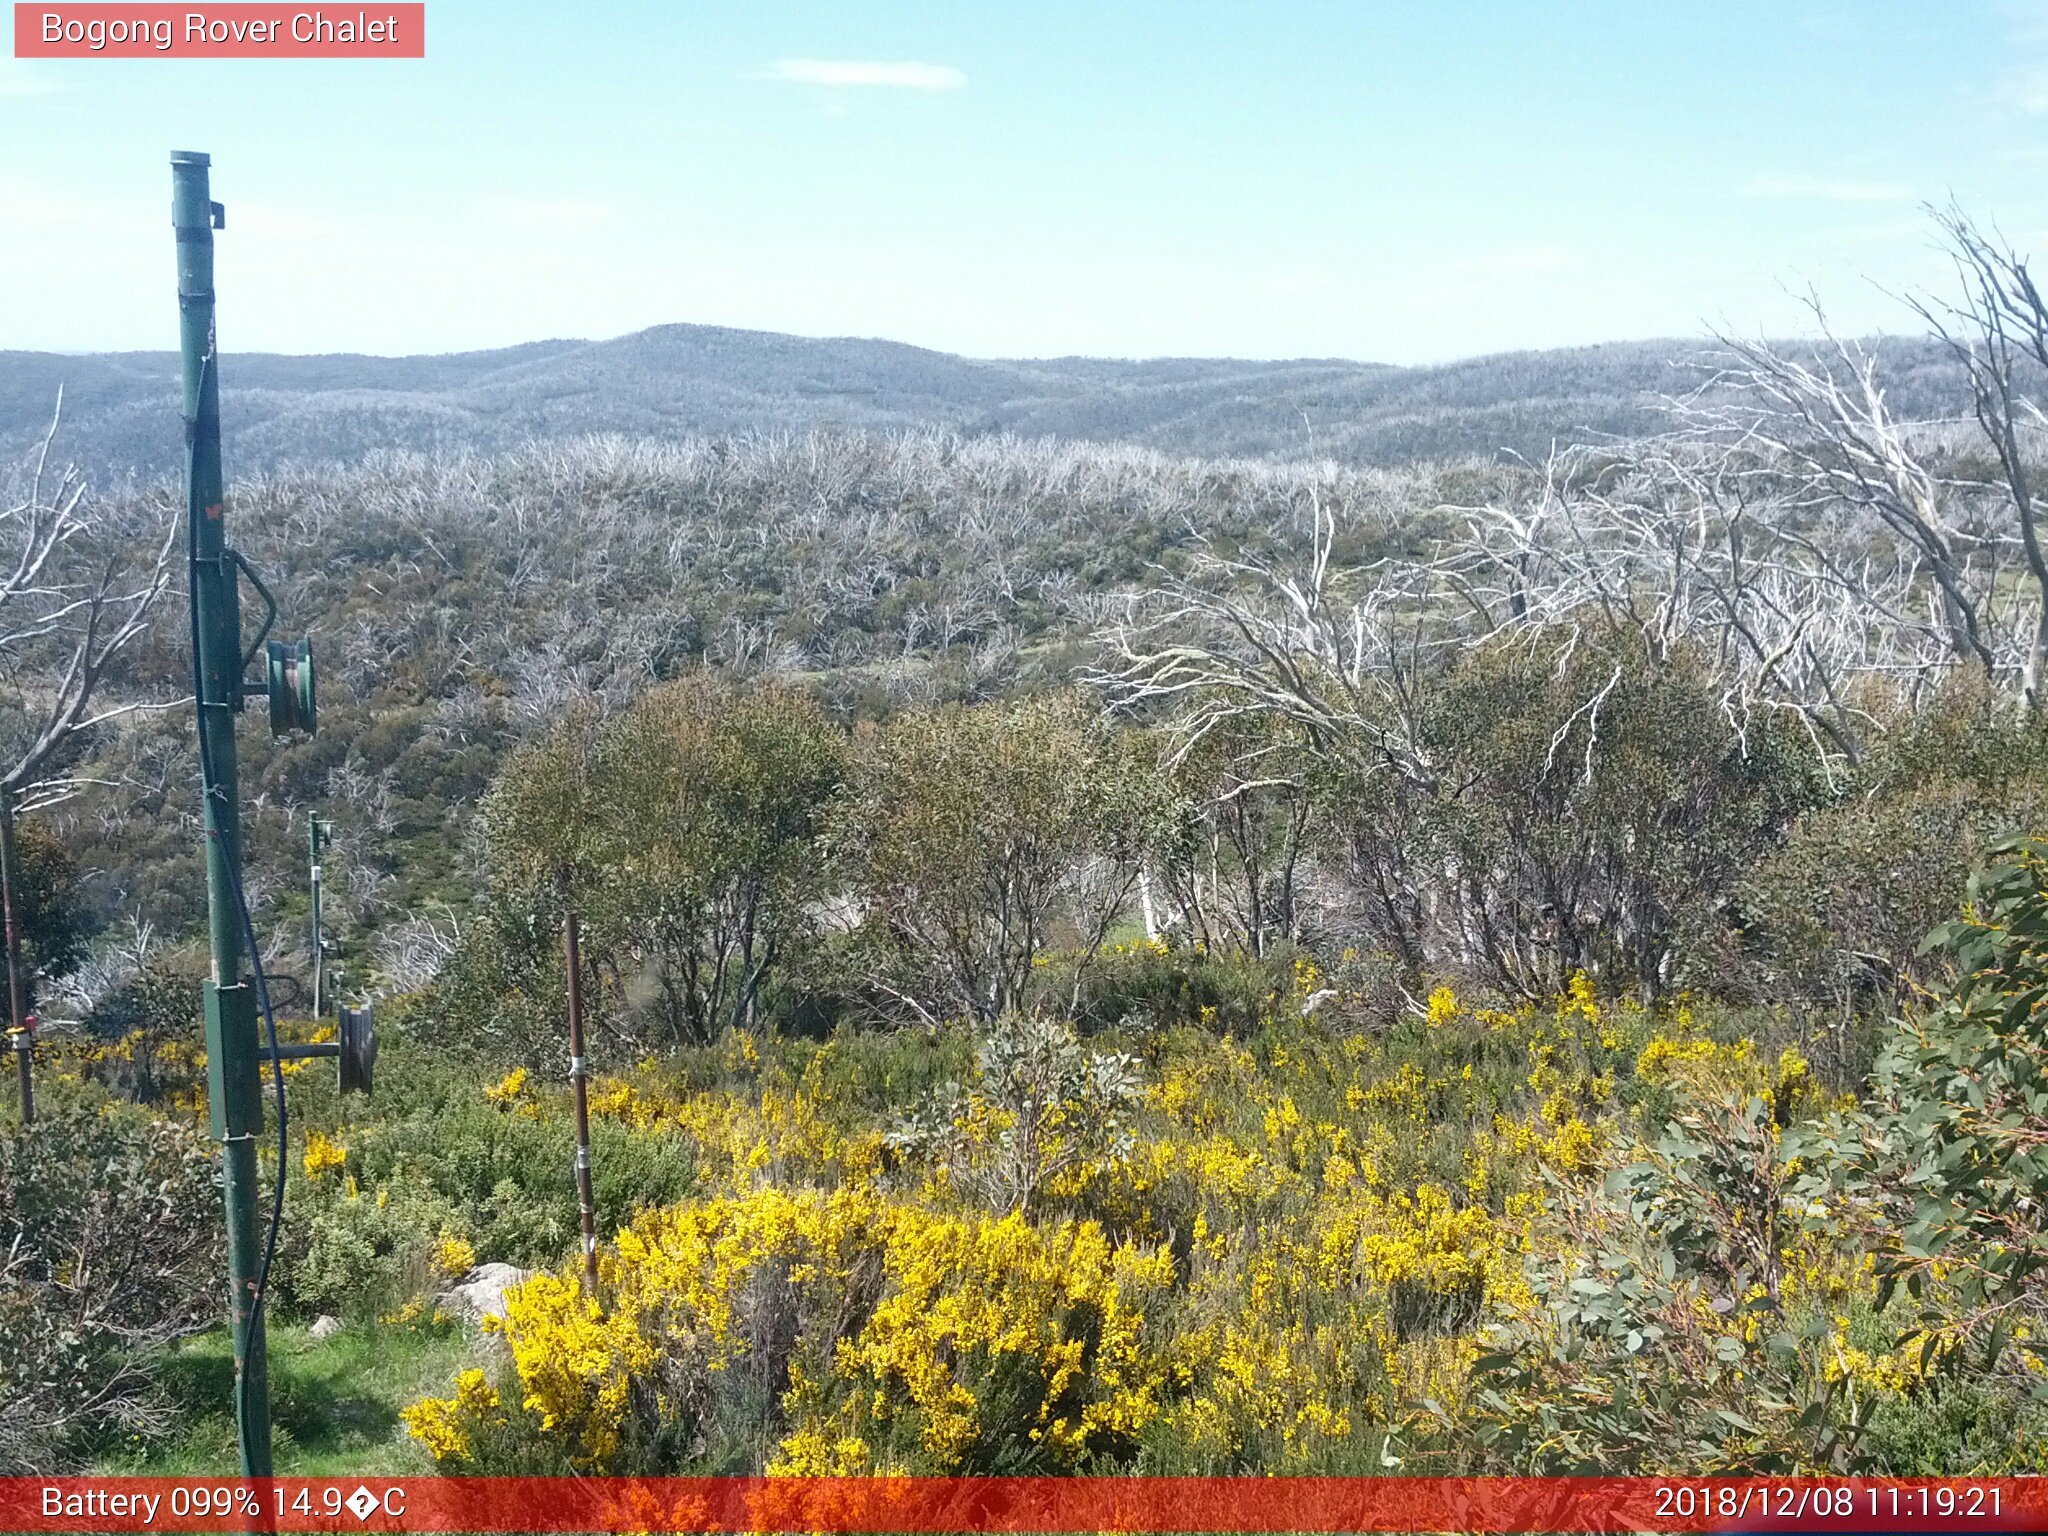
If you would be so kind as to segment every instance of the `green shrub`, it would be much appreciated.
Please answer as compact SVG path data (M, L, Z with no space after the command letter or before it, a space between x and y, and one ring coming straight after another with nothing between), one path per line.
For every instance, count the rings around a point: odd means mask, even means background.
M573 1171L574 1140L566 1082L538 1080L515 1102L494 1101L474 1068L434 1054L403 1034L381 1068L374 1116L334 1095L330 1079L299 1080L294 1157L302 1158L315 1136L341 1153L341 1161L322 1170L295 1163L286 1232L282 1298L288 1307L308 1313L344 1307L358 1315L388 1310L444 1282L432 1261L444 1235L467 1242L476 1262L507 1262L526 1268L554 1265L576 1244L580 1227ZM686 1198L697 1189L696 1149L686 1138L636 1133L628 1125L598 1117L591 1126L593 1178L600 1228L605 1236L644 1209Z
M1173 818L1174 802L1141 735L1107 726L1090 699L1069 693L904 715L883 729L858 731L850 749L848 785L830 833L842 874L862 900L862 922L847 956L879 1005L898 1013L908 1010L928 1024L963 1015L985 1023L1040 1004L1065 1009L1073 994L1051 996L1037 970L1044 955L1065 948L1084 964L1099 951L1131 902L1143 860Z
M1041 1189L1061 1173L1093 1160L1120 1160L1130 1145L1132 1120L1144 1088L1135 1058L1123 1053L1086 1052L1068 1025L1024 1015L998 1021L980 1042L972 1085L948 1082L890 1131L888 1141L896 1151L927 1156L949 1183L998 1213L1028 1213Z
M1681 647L1654 662L1631 644L1579 640L1569 627L1554 642L1487 645L1465 654L1424 692L1417 707L1428 776L1372 772L1335 797L1329 812L1353 873L1365 938L1395 954L1415 977L1433 969L1475 975L1511 995L1542 998L1562 991L1582 971L1607 990L1659 995L1700 983L1734 875L1772 846L1817 789L1813 758L1789 732L1759 725L1738 737L1720 709L1720 685L1706 657Z
M1955 679L1924 710L1895 717L1835 803L1802 816L1781 846L1740 876L1734 910L1743 937L1745 976L1732 969L1720 979L1782 1004L1823 1006L1839 1018L1885 1019L1915 988L1938 981L1937 962L1922 951L1927 932L1954 916L1965 897L1969 877L1999 838L2040 826L2048 812L2048 724L2016 713L1987 687ZM1860 1050L1842 1064L1845 1075L1867 1071L1878 1040L1866 1030Z
M1897 1239L1879 1249L1880 1305L1900 1286L1917 1305L1922 1359L1995 1371L2008 1349L2039 1367L2048 1364L2048 1062L2048 839L2011 838L1995 846L1993 862L1972 879L1969 914L1936 930L1928 944L1950 956L1959 973L1951 991L1922 1017L1904 1020L1877 1065L1878 1105L1855 1172Z
M1455 1425L1486 1469L1531 1475L1776 1473L1850 1469L1863 1426L1856 1397L1826 1371L1827 1321L1787 1309L1781 1291L1781 1257L1796 1225L1795 1164L1777 1136L1769 1104L1754 1098L1686 1103L1639 1162L1613 1172L1597 1195L1556 1190L1550 1212L1571 1234L1561 1262L1532 1266L1536 1309L1498 1322L1489 1333L1494 1352L1477 1360L1469 1416Z
M1074 1019L1085 1032L1118 1029L1143 1036L1183 1025L1242 1035L1252 1032L1285 991L1292 974L1291 956L1283 953L1259 960L1235 951L1217 954L1187 946L1173 947L1140 940L1106 949L1081 977Z
M445 1272L437 1273L436 1256L443 1240L469 1240L470 1226L452 1202L420 1182L380 1183L368 1189L349 1179L341 1189L316 1202L301 1199L290 1229L293 1236L276 1269L280 1301L305 1314L326 1313L351 1319L372 1319L430 1291Z
M0 1126L0 1339L0 1472L48 1472L71 1469L126 1438L149 1438L170 1427L148 1360L152 1346L202 1330L224 1311L222 1218L215 1155L205 1137L187 1121L158 1120L130 1106L48 1094L33 1127Z

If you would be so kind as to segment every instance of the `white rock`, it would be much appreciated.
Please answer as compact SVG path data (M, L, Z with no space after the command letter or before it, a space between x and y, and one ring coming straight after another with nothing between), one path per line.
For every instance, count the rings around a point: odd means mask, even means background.
M503 1318L506 1314L505 1296L507 1292L531 1278L534 1272L504 1263L490 1263L473 1268L455 1285L435 1298L437 1308L475 1323L487 1318Z
M308 1331L312 1340L321 1341L332 1337L342 1331L343 1325L339 1319L331 1315L324 1314L315 1318Z

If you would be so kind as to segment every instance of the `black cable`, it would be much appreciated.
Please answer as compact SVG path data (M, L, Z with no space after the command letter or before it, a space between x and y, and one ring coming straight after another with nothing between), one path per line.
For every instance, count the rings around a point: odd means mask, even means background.
M243 1340L244 1346L261 1332L269 1275L282 1222L288 1152L287 1105L277 1031L258 942L237 859L222 858L233 895L266 1032L277 1114L278 1163L270 1222ZM197 731L204 797L210 802L216 792L205 712L203 649L196 586L199 565L197 509L191 495L197 434L187 431L188 604L193 658ZM245 1434L248 1415L248 1374L245 1368L237 1377L237 1434ZM216 355L211 345L202 365L199 395L203 401L207 375L216 368ZM206 806L217 837L222 819ZM245 1441L242 1448L246 1464L248 1447Z

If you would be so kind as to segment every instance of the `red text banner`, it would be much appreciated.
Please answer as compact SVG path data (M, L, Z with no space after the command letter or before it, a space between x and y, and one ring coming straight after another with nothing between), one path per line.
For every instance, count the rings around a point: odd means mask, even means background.
M234 1479L16 1477L0 1479L0 1529L17 1532L194 1532L199 1531L468 1532L1422 1532L2011 1531L2048 1529L2048 1479L1272 1478L420 1478Z
M249 3L180 5L100 3L14 4L14 53L20 58L424 58L425 4L328 5Z

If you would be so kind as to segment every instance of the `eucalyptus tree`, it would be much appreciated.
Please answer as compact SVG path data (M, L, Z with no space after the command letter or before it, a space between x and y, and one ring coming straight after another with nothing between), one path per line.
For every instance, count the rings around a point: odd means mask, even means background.
M568 1000L567 961L556 962L553 935L571 916L602 907L616 851L610 841L617 821L605 815L595 767L604 720L594 702L578 701L551 727L514 754L480 806L478 816L489 884L485 899L451 954L439 987L444 1023L460 1043L536 1065L557 1041Z
M862 906L860 936L866 943L868 983L930 1024L955 1015L991 1022L1033 1003L1034 968L1055 944L1079 957L1075 980L1129 911L1143 861L1171 822L1171 800L1157 773L1152 747L1136 733L1114 731L1078 695L1063 693L981 705L914 712L854 736L847 794L839 808L835 841L844 873Z
M825 890L823 820L843 774L844 737L809 696L783 686L741 691L699 675L662 686L643 696L608 729L601 751L599 775L609 827L604 910L615 945L651 973L669 1037L678 1042L706 1041L723 1028L754 1025L769 977L812 928Z

